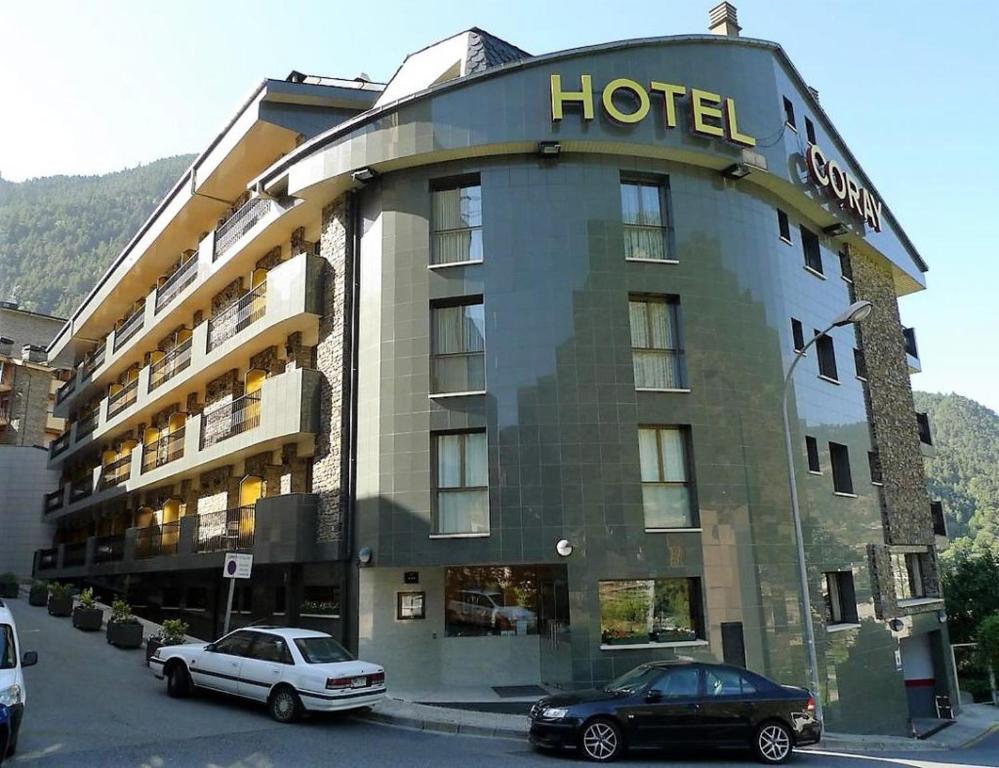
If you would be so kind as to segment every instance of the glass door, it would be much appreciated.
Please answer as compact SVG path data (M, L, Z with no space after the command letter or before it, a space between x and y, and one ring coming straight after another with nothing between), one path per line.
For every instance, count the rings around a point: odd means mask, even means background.
M572 679L572 650L567 567L563 565L538 566L539 594L539 614L538 629L540 646L540 664L541 682L546 686L554 688L570 688Z

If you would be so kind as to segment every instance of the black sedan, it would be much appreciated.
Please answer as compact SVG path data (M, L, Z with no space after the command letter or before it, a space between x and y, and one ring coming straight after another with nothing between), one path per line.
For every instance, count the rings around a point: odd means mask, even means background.
M819 742L823 724L815 717L815 701L807 689L781 685L742 668L725 665L679 661L642 664L603 688L551 696L539 700L530 711L530 740L541 749L575 748L586 758L600 762L613 761L627 749L663 749L699 746L752 748L760 761L771 765L787 761L794 747Z

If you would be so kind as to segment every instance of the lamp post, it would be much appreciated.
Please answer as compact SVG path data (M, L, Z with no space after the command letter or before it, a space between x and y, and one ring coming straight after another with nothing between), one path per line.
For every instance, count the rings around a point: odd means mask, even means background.
M810 608L810 599L800 509L795 477L793 445L787 406L788 395L793 372L810 347L814 345L818 339L828 334L832 328L860 322L870 315L873 307L869 301L859 301L852 304L826 328L811 339L797 353L785 376L782 397L782 410L789 485L796 541L798 573L801 592L802 612L811 685L816 699L816 717L822 722L823 712L822 699L819 680L814 630Z

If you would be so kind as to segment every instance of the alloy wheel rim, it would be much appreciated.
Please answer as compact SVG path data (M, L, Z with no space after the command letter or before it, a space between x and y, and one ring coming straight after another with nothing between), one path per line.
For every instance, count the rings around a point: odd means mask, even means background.
M285 693L281 693L277 698L276 702L278 714L283 717L287 717L290 713L292 709L292 703L289 695Z
M764 728L760 733L759 742L760 749L764 756L770 760L777 761L784 759L790 751L790 740L784 729L776 725L771 725Z
M594 723L588 727L584 735L584 748L589 755L598 760L605 760L613 754L617 747L617 737L614 731L609 725L602 723Z

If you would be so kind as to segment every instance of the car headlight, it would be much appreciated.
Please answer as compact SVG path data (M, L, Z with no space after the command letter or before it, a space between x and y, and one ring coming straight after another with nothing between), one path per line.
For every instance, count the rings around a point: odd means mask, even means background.
M541 716L546 719L562 719L566 717L568 713L568 708L546 708L542 710Z
M0 689L0 705L4 705L10 707L20 704L22 701L22 691L19 685L15 684L5 688Z

